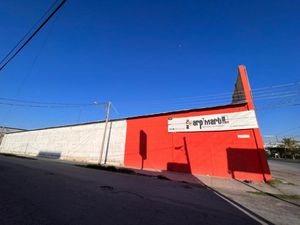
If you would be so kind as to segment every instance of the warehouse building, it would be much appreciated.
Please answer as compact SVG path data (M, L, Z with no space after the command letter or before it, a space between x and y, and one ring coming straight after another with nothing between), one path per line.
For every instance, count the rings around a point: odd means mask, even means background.
M34 156L39 156L95 163L99 162L114 165L147 170L164 171L171 171L239 179L244 180L266 181L272 179L264 150L262 138L257 121L250 87L245 67L239 65L238 72L238 77L236 82L231 104L206 108L201 108L133 117L109 121L104 143L105 149L100 157L102 138L104 134L105 122L98 122L40 129L8 134L4 136L0 149L0 152Z

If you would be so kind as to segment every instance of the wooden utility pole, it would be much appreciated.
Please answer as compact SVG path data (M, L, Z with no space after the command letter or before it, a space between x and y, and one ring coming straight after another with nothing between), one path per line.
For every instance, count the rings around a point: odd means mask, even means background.
M110 111L111 104L110 100L107 104L106 115L105 125L103 135L101 147L100 153L99 160L98 164L101 165L103 152L104 150L105 141L106 137L107 127L109 119Z

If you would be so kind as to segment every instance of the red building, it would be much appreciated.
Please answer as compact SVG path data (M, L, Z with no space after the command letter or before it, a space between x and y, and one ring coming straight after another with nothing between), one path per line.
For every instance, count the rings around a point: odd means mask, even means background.
M105 129L105 121L40 129L25 131L4 135L0 148L1 152L24 155L38 156L47 154L51 156L55 155L64 160L73 160L97 163L104 163L147 170L172 171L249 180L264 181L270 180L271 176L263 147L263 142L257 121L250 87L244 65L238 67L238 77L236 82L231 104L206 108L186 110L120 119L110 121L106 140L102 146L102 139ZM106 143L105 150L100 152L100 148Z
M258 126L250 87L245 66L238 66L238 76L232 98L232 104L198 109L187 110L135 117L131 118L127 118L127 125L125 151L124 165L128 167L164 171L164 170L188 173L233 178L245 180L267 181L271 179L271 176L264 150L261 134Z

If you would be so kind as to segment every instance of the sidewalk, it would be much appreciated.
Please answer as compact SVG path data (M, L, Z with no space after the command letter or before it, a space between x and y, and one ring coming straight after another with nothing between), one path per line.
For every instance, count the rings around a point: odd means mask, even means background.
M276 188L273 187L266 183L262 183L254 182L247 183L242 181L230 178L212 177L214 176L196 175L188 174L169 171L162 171L162 172L133 169L136 173L149 176L162 176L168 179L173 181L182 182L194 185L206 186L214 189L228 191L233 191L248 192L259 191L266 192L274 194L282 194L282 192Z

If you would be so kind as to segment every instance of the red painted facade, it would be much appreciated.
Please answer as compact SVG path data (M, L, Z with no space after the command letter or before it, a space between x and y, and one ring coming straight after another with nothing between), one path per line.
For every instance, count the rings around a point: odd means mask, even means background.
M266 181L272 179L263 147L263 143L260 132L258 128L252 129L235 130L200 132L178 132L174 133L168 132L168 118L175 118L235 112L251 110L254 109L250 88L245 68L239 65L239 72L246 100L245 103L216 107L169 113L127 119L127 129L124 165L128 167L155 170L165 170L189 173L225 177L246 180ZM238 135L249 135L249 138L238 138Z

